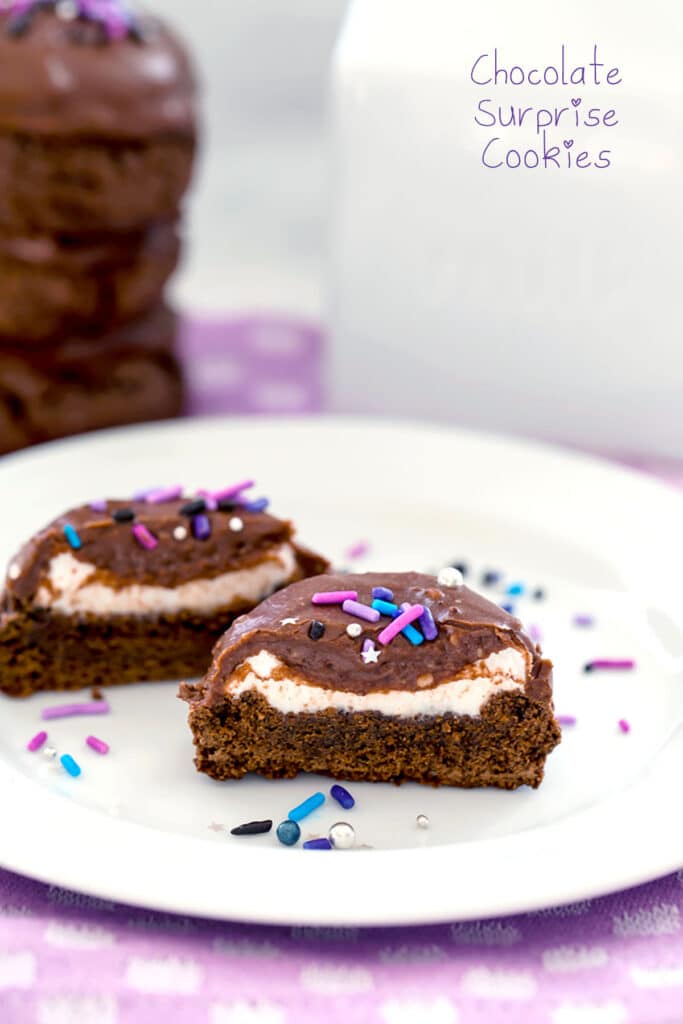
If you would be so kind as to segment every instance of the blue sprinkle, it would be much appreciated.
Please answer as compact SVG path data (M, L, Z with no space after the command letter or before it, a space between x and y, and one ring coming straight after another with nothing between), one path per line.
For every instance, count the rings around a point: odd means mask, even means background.
M375 598L372 602L372 608L379 610L381 614L396 618L400 612L400 610L398 606L383 599L379 599Z
M389 589L381 586L373 588L372 593L372 597L378 599L389 602L393 602L394 598L393 592Z
M414 625L408 624L401 632L409 641L414 646L420 646L424 641L424 637Z
M299 840L301 833L299 825L294 821L287 819L278 825L276 831L277 838L283 845L290 846L294 845Z
M68 523L64 525L63 530L65 536L70 546L75 550L80 549L82 545L80 538L75 528L70 524Z
M291 810L288 815L289 819L295 822L302 820L319 807L325 802L325 795L321 792L316 792Z
M78 777L81 773L81 768L70 754L65 754L60 757L60 762L69 775L73 777Z
M246 504L243 507L245 511L258 513L265 511L269 506L269 498L262 497Z
M338 784L334 784L330 790L330 795L345 809L351 809L355 804L355 799L344 787Z
M509 602L505 602L500 604L501 609L509 614L514 615L515 613L515 609L513 604Z
M523 595L525 591L525 587L523 583L519 582L514 582L507 586L505 593L509 596L518 596Z
M303 849L316 850L331 850L332 846L328 838L316 838L304 842Z

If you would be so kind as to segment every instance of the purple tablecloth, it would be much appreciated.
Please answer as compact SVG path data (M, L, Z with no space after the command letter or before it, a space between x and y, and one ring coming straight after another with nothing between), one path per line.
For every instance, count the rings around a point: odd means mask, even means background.
M0 1024L376 1024L627 1024L679 1024L683 1019L683 872L609 897L522 916L471 923L396 929L272 928L175 917L93 899L0 871ZM191 379L191 404L193 412L303 412L321 408L319 332L309 325L262 317L222 323L188 325L183 348ZM683 486L683 466L642 465ZM45 836L46 856L57 836Z

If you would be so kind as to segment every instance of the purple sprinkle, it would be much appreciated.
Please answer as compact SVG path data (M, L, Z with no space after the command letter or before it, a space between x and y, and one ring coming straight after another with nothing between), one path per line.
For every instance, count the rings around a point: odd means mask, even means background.
M418 621L418 624L426 640L430 641L436 639L438 635L438 629L435 623L431 610L426 606Z
M159 504L172 501L182 497L183 489L183 485L174 485L168 487L159 489L148 493L145 497L145 502L153 504Z
M96 512L102 513L106 512L107 508L107 501L104 499L97 499L90 502L89 508Z
M264 511L268 508L270 503L268 498L262 497L251 502L243 503L242 506L246 512L259 513Z
M376 609L352 599L347 599L342 604L342 611L350 615L355 616L369 622L377 622L380 617L380 612Z
M577 720L575 716L571 715L557 715L556 718L557 723L562 727L567 726L572 726L576 725Z
M590 672L597 669L616 670L630 670L635 668L635 661L632 659L596 659L589 662L584 665L584 672Z
M39 749L44 744L47 739L47 732L42 730L32 737L32 738L27 744L27 749L33 752Z
M618 723L619 728L622 733L626 733L630 732L630 725L628 721L624 719L620 719Z
M368 554L370 550L369 542L362 540L356 542L347 549L346 556L349 560L359 559Z
M150 487L136 491L133 495L131 500L135 501L142 500L146 500L148 494L152 494L162 489L158 487Z
M573 616L573 624L578 627L588 627L594 625L595 621L593 617L587 614L580 613Z
M374 640L367 638L363 641L362 648L362 652L366 652L375 648Z
M131 530L135 538L141 546L148 550L153 550L158 544L158 540L148 529L144 524L137 523L132 526Z
M323 837L317 838L306 841L303 845L303 849L316 850L331 850L332 848L330 841L326 838Z
M102 755L106 755L109 751L110 747L106 742L92 735L86 736L86 744L93 750Z
M194 537L199 540L205 540L209 538L211 534L211 523L208 517L205 514L201 513L192 517L192 532Z
M217 501L228 500L235 498L244 491L254 486L255 481L251 480L245 480L229 487L208 493Z
M372 594L373 598L390 602L394 601L393 591L385 587L373 587Z
M105 700L99 700L88 702L60 705L44 708L41 713L41 719L46 720L82 715L96 715L109 713L111 709L109 703Z
M542 641L542 632L539 626L535 624L531 624L528 628L529 635L532 640L536 643Z

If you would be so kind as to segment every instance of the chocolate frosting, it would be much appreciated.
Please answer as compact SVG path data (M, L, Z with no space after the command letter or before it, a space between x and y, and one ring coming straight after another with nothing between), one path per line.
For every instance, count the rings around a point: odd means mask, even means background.
M44 578L50 560L66 551L79 561L95 564L97 571L87 582L98 581L116 590L134 583L172 587L196 579L211 579L223 573L255 565L271 554L274 548L292 540L293 525L263 512L250 512L241 508L206 513L211 523L211 536L205 540L196 539L192 533L190 517L180 514L180 509L190 498L155 504L140 501L108 500L106 512L98 512L85 505L61 515L32 538L21 550L11 564L19 573L15 580L8 577L0 606L7 612L29 608ZM293 544L301 574L320 572L328 567L325 559ZM152 551L141 546L132 534L132 523L143 524L159 541ZM63 532L66 523L74 526L82 546L74 551ZM112 512L126 508L135 512L134 522L117 522L112 517ZM235 533L228 525L233 514L243 521L243 529ZM189 532L184 540L175 539L173 531L183 525Z
M530 667L525 686L526 697L536 702L550 705L552 666L523 630L520 621L466 586L442 587L433 576L413 572L348 575L325 575L296 582L268 598L251 612L238 618L215 646L213 663L204 681L206 705L223 701L226 681L245 659L266 649L286 664L288 672L314 685L361 694L383 691L429 688L454 678L455 674L491 654L512 646L528 654ZM313 593L325 591L357 591L359 602L370 605L374 586L392 589L395 603L421 604L431 611L438 629L437 639L414 646L401 634L386 646L376 643L381 652L377 662L365 664L360 655L364 639L374 639L392 621L386 616L374 624L345 613L340 605L312 605ZM324 633L318 641L310 638L309 629L314 619L324 624ZM362 635L352 639L345 630L353 621L362 624ZM296 619L295 623L282 624L286 619Z
M74 27L49 11L38 11L32 21L30 29L18 37L7 33L8 13L0 13L0 131L20 134L114 140L146 139L150 136L195 136L195 83L190 59L178 40L167 28L156 22L150 25L143 42L127 38L98 43L94 40L74 41Z

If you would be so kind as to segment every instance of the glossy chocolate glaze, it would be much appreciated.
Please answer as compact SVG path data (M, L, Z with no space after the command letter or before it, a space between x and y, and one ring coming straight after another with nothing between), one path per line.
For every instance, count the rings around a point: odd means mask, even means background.
M106 512L98 512L85 505L61 515L33 537L10 563L14 571L9 573L0 607L6 611L29 610L51 559L62 553L70 553L76 560L96 565L96 574L92 578L116 590L134 583L171 587L193 580L213 578L224 573L255 565L271 555L276 547L289 542L295 550L300 574L320 572L329 566L325 559L293 544L293 524L262 512L250 512L237 507L232 511L206 512L211 524L211 536L205 540L196 539L192 532L192 519L179 513L189 498L156 504L143 501L108 500ZM134 523L143 524L158 540L157 546L150 551L139 544L132 532L132 522L116 522L111 515L116 509L131 508L135 513ZM63 532L66 523L74 526L82 546L74 551ZM233 515L243 521L243 529L235 533L228 525ZM182 541L174 538L174 530L180 526L186 527L187 535Z
M456 673L496 652L513 647L528 655L529 668L524 692L530 700L549 706L551 702L552 663L543 658L516 618L465 586L443 587L433 576L413 572L318 576L297 582L269 597L251 612L237 619L215 646L213 663L204 681L204 703L211 706L224 700L226 681L245 659L265 649L282 660L290 674L314 685L361 694L381 691L426 689L452 679ZM374 624L344 613L340 605L313 605L310 598L317 591L356 590L360 603L372 603L372 588L381 586L393 590L395 603L421 604L430 609L438 628L438 638L415 647L401 634L386 646L376 643L381 652L378 662L365 664L361 657L362 642L367 638L375 639L391 620L385 616ZM307 632L314 619L325 625L323 637L313 641ZM352 639L345 630L351 622L361 622L363 635ZM294 618L297 622L283 625L283 620Z
M150 23L143 43L129 38L101 42L97 31L86 29L83 41L77 41L75 27L56 16L53 11L40 11L35 14L27 31L17 37L7 33L8 13L0 13L0 132L57 137L146 140L151 136L195 136L195 82L189 57L175 36L159 23Z

